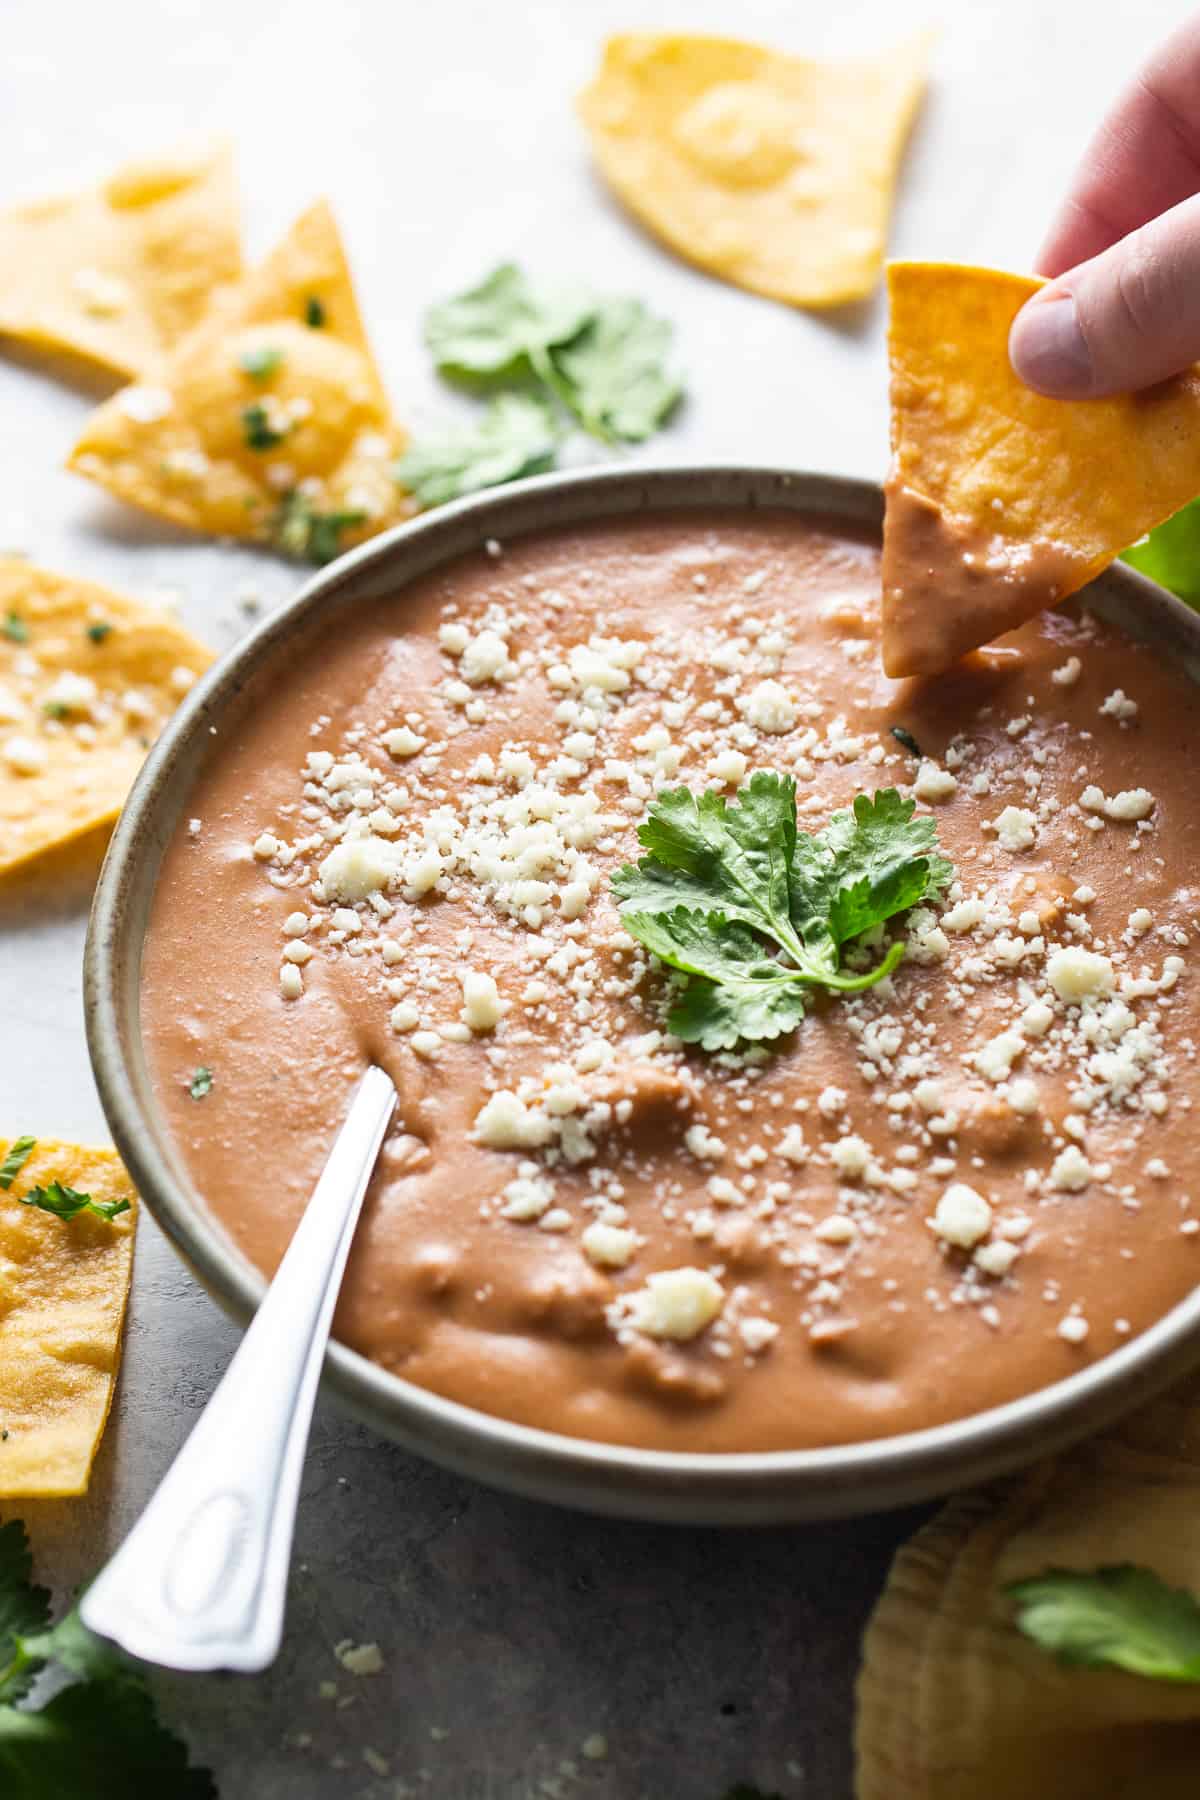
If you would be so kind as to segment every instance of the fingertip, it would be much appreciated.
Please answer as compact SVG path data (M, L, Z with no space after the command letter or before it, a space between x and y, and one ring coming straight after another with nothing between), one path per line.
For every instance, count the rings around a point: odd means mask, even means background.
M1008 344L1010 362L1020 381L1035 391L1048 397L1068 399L1088 398L1094 391L1094 368L1080 324L1076 302L1068 291L1047 289L1032 297L1016 316L1010 329Z

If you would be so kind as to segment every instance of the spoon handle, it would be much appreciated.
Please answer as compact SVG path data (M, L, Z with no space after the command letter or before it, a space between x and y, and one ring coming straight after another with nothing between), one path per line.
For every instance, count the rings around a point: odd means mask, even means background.
M336 1299L366 1189L395 1105L395 1088L383 1070L371 1067L363 1077L321 1177L242 1343L178 1456L127 1538L85 1594L79 1611L86 1626L142 1659L180 1670L263 1670L273 1659L280 1644L297 1497L315 1396Z

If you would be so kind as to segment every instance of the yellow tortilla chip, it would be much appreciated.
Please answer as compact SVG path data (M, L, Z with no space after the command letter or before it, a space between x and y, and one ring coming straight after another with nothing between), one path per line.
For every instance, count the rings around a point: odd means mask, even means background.
M212 661L214 655L164 613L95 584L52 573L12 558L0 559L0 874L117 816L149 746L189 685Z
M1008 331L1019 308L1042 285L1038 280L988 269L904 262L889 266L892 461L884 537L883 659L889 675L930 674L1028 620L1084 585L1133 542L1200 492L1200 365L1141 393L1098 400L1062 401L1039 396L1018 380L1008 360Z
M578 102L600 168L618 195L641 222L685 258L742 287L798 306L826 307L857 299L871 292L879 277L896 174L904 143L924 89L932 34L922 33L880 57L829 64L790 57L741 41L705 36L632 34L609 39L600 71Z
M124 389L93 413L69 459L69 467L94 479L120 498L194 530L268 543L320 563L413 510L390 472L405 437L395 424L365 333L337 228L329 207L321 202L304 215L265 263L217 300L206 319L155 372L151 382Z
M0 332L40 347L73 353L125 377L150 369L165 350L200 320L217 285L238 279L242 267L232 154L225 144L197 156L156 159L127 166L98 187L0 212Z
M116 1151L40 1140L7 1191L0 1190L0 1498L65 1496L83 1493L111 1405L120 1353L122 1323L132 1270L137 1198ZM68 1221L19 1201L35 1184L46 1188L55 1180L106 1204L128 1198L132 1207L109 1222L84 1211ZM11 1147L11 1140L0 1139L0 1161Z

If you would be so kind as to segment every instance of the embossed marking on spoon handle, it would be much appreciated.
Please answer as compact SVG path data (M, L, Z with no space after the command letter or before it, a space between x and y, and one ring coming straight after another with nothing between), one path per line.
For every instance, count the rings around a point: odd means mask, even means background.
M139 1658L181 1670L262 1670L273 1660L280 1643L297 1498L315 1395L336 1300L366 1189L396 1102L395 1086L382 1070L371 1067L363 1077L324 1170L282 1261L229 1367L188 1439L137 1523L82 1599L83 1623Z

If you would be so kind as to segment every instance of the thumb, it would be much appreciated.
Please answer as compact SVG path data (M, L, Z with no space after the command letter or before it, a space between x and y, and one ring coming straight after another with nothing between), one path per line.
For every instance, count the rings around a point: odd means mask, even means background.
M1010 360L1018 377L1036 391L1056 398L1091 398L1140 389L1174 374L1200 358L1200 194L1186 200L1124 238L1099 255L1062 275L1026 303L1013 322L1009 339Z

